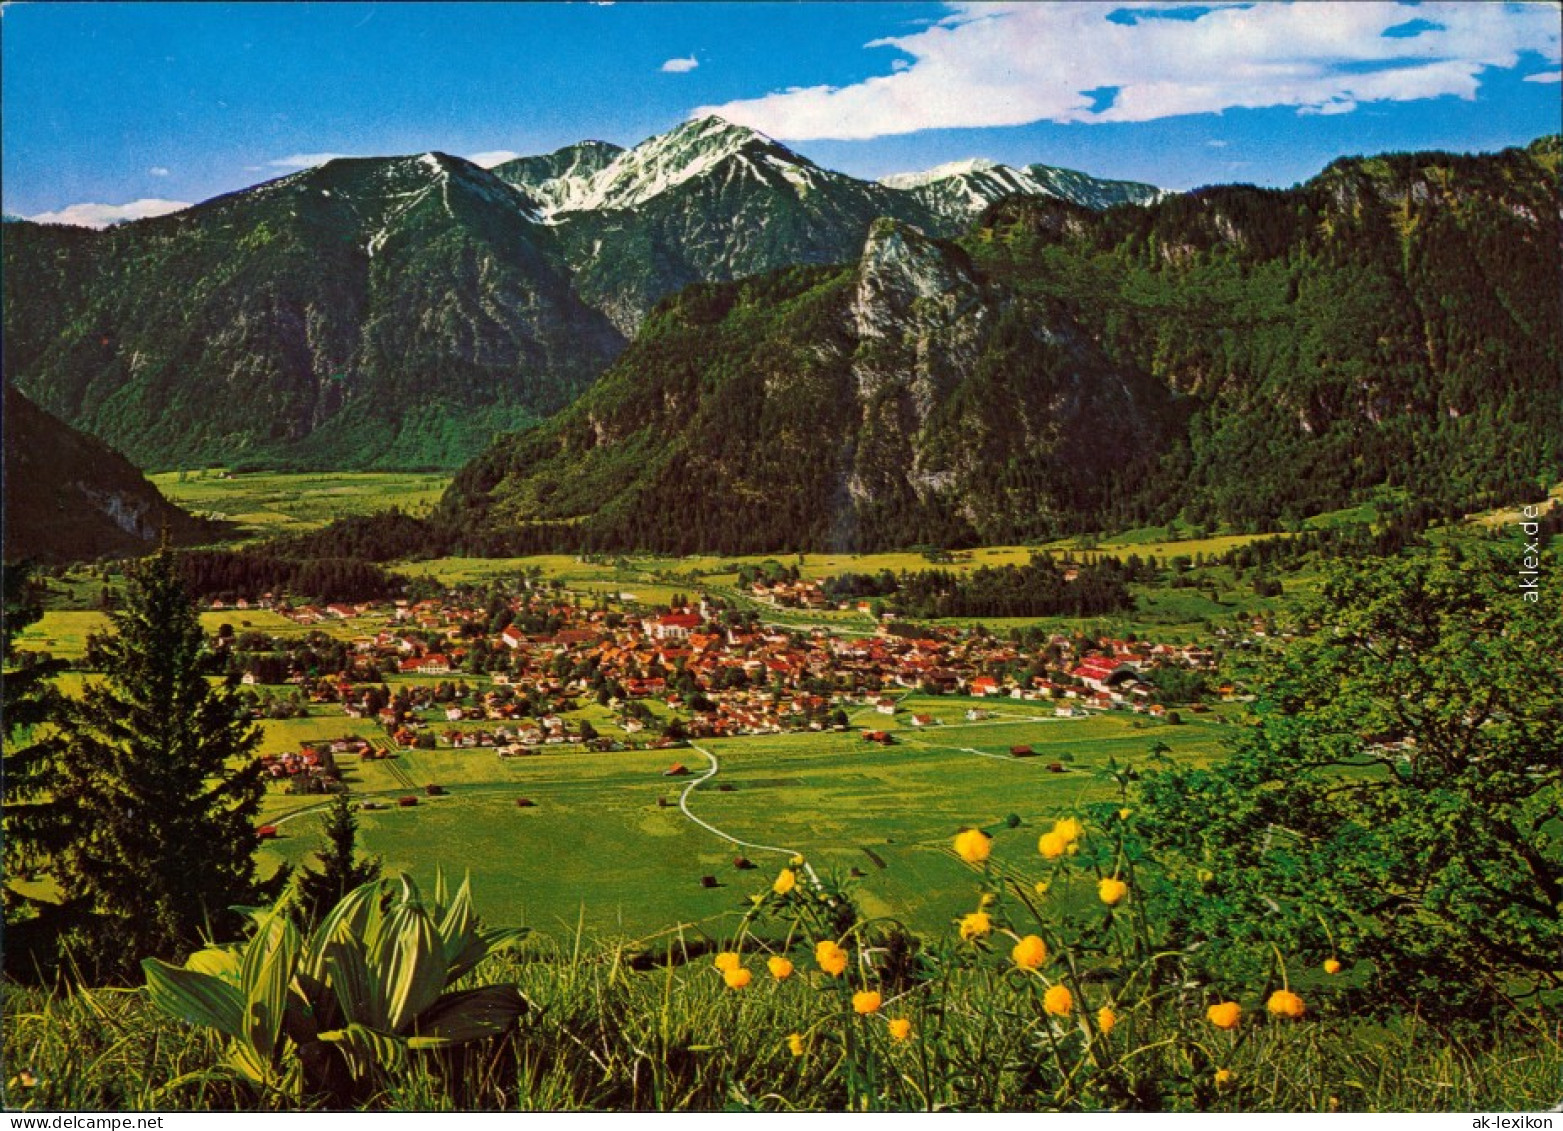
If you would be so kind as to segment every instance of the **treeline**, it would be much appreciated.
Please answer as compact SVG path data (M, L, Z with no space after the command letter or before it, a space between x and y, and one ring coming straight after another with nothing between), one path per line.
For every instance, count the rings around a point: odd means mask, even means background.
M347 557L285 557L263 547L235 551L206 549L181 552L174 561L181 580L192 597L231 600L256 597L265 593L285 594L321 602L387 600L400 594L407 580L371 562Z
M1133 576L1130 566L1110 557L1066 569L1044 556L1036 555L1023 566L985 567L963 574L940 570L901 574L892 603L896 613L919 620L960 617L1097 616L1133 610L1135 601L1127 585Z

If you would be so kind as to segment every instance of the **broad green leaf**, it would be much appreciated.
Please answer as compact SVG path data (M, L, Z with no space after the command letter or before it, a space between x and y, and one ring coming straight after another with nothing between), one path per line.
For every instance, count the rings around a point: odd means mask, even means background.
M449 902L448 887L442 867L436 866L435 885L433 895L433 910L437 918L442 915Z
M415 1036L409 1040L409 1048L434 1048L502 1035L513 1027L517 1019L527 1011L529 1004L514 985L493 985L444 995L418 1018Z
M196 952L189 957L184 965L187 969L217 977L233 985L238 986L242 964L242 955L233 948L208 948Z
M350 1054L352 1058L365 1065L372 1064L384 1070L394 1071L404 1067L407 1047L405 1042L396 1036L354 1023L341 1029L322 1032L319 1039L324 1042L337 1044Z
M386 955L387 962L377 969L386 991L388 1022L392 1031L400 1032L439 997L446 984L447 966L442 943L428 915L420 907L410 906L395 912L387 924L395 923L396 935Z
M325 980L326 973L324 965L328 942L334 938L345 937L363 940L373 906L377 906L382 888L381 881L371 881L348 893L324 918L313 936L310 946L310 960L306 965L306 972L318 980ZM339 929L345 930L344 937Z
M244 1004L238 989L214 975L172 966L155 959L143 959L142 967L146 976L148 996L159 1009L186 1023L213 1028L231 1037L240 1038L243 1032Z
M444 912L439 929L447 964L453 964L463 954L474 939L477 923L473 912L469 878L466 878Z
M477 932L466 948L451 962L447 982L454 982L468 973L489 955L514 947L531 933L529 928L488 928Z
M343 1017L349 1022L381 1028L387 1025L384 996L381 988L371 976L367 965L362 942L351 934L350 925L346 921L337 923L334 936L326 942L321 957L325 981L330 987Z
M262 921L246 948L241 977L241 986L246 998L245 1036L259 1061L270 1064L273 1060L287 1005L288 993L300 947L299 934L285 914L277 913Z

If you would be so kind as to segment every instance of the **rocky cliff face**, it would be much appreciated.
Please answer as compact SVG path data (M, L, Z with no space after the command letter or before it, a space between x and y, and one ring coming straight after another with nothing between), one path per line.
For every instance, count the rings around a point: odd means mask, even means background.
M574 408L531 434L502 442L464 471L444 503L443 518L467 526L563 521L609 544L757 551L800 545L851 548L1035 537L1057 528L1064 513L1144 463L1133 445L1146 436L1157 449L1168 396L1142 375L1118 371L1078 331L1064 310L1039 307L983 276L960 247L926 237L902 222L873 223L860 261L846 269L795 270L741 283L692 288L653 315L625 357Z

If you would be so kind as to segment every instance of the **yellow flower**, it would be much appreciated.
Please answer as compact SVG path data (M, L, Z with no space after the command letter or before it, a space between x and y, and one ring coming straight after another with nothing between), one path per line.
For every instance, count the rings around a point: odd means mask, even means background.
M1042 834L1038 843L1038 850L1043 857L1050 860L1059 858L1064 854L1069 845L1068 840L1056 831Z
M890 1036L897 1041L907 1040L911 1034L911 1022L904 1018L896 1018L889 1021L888 1028Z
M1216 1069L1214 1076L1214 1082L1217 1088L1220 1089L1230 1086L1234 1077L1233 1071L1225 1068Z
M716 955L713 964L717 970L725 972L736 969L741 965L741 958L739 954L734 952L721 952Z
M803 856L800 854L791 857L789 863L791 867L796 868L800 867L804 864L805 860Z
M1279 1017L1294 1019L1301 1017L1305 1011L1305 1007L1301 997L1285 989L1274 992L1268 1000L1267 1007L1270 1012Z
M824 972L831 976L840 976L846 969L848 962L848 954L833 941L827 940L818 944L815 951L816 962Z
M1052 831L1064 838L1065 841L1071 843L1078 840L1083 834L1083 827L1077 819L1070 817L1055 822Z
M789 868L781 871L773 884L773 892L778 895L785 895L796 886L796 876L793 870Z
M882 1007L882 995L876 991L859 991L853 995L852 1001L853 1009L857 1014L864 1015L875 1013Z
M794 1032L787 1036L786 1041L787 1046L792 1056L797 1057L801 1057L804 1053L804 1039L800 1033Z
M1218 1028L1228 1030L1235 1028L1239 1022L1241 1015L1241 1007L1238 1003L1231 1001L1227 1001L1212 1005L1207 1010L1207 1019Z
M968 829L957 835L954 841L954 851L968 864L980 864L989 858L991 851L991 837L978 829Z
M1341 962L1332 956L1323 963L1323 969L1326 974L1331 975L1337 974L1342 968Z
M1046 1012L1058 1016L1066 1016L1070 1013L1073 1003L1072 993L1063 984L1055 984L1048 989L1044 995L1043 1004Z
M985 908L991 906L996 902L996 897L991 893L984 892L979 899L979 908Z
M1098 1028L1104 1036L1110 1033L1116 1024L1116 1015L1111 1008L1104 1006L1098 1011L1097 1020Z
M1122 820L1126 820L1132 815L1132 809L1128 808L1123 808L1118 811L1118 817Z
M749 985L752 979L751 971L741 966L723 971L723 980L730 989L741 989Z
M1120 902L1128 892L1127 884L1116 878L1104 878L1099 881L1098 894L1101 901L1108 906L1113 906Z
M960 920L959 933L962 940L968 941L985 936L991 931L991 919L987 913L981 910L966 915Z
M767 961L767 965L770 972L777 981L782 981L790 977L794 970L793 964L786 958L782 956L772 956Z
M1035 935L1028 935L1018 941L1012 949L1011 956L1016 965L1022 969L1033 970L1042 965L1047 956L1047 948L1043 940Z
M1037 895L1041 896L1046 895L1050 888L1050 881L1046 880L1039 880L1034 885L1034 890Z

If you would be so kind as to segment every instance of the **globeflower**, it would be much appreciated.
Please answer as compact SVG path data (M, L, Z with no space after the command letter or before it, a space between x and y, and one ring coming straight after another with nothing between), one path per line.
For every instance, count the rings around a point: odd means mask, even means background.
M1066 1016L1070 1013L1073 1003L1072 995L1068 988L1061 984L1055 984L1048 989L1044 995L1043 1005L1046 1012L1058 1016Z
M1113 906L1120 902L1128 892L1127 884L1116 878L1104 878L1099 881L1098 894L1101 901L1108 906Z
M1097 1017L1098 1028L1103 1035L1109 1035L1116 1023L1116 1015L1111 1008L1104 1006L1099 1011Z
M954 841L954 851L968 864L980 864L989 858L991 851L991 836L978 829L968 829L957 835Z
M1055 822L1052 831L1062 837L1066 843L1071 843L1080 839L1083 834L1083 826L1078 820L1072 817L1068 817Z
M1274 992L1269 999L1267 1005L1269 1012L1279 1017L1294 1019L1300 1018L1305 1013L1305 1008L1302 998L1288 990L1283 989Z
M784 896L796 886L796 874L792 869L788 868L782 870L774 882L772 890L777 896Z
M777 981L782 981L790 977L794 970L793 964L786 958L782 956L772 956L767 961L768 970Z
M1039 839L1038 850L1043 857L1050 860L1063 856L1069 846L1069 841L1056 831L1043 834Z
M965 915L959 922L959 933L962 941L968 941L985 936L991 931L991 918L986 912L981 910Z
M1225 1030L1230 1030L1236 1027L1241 1017L1241 1006L1232 1000L1211 1005L1207 1010L1207 1019L1218 1028Z
M840 976L846 969L848 962L848 953L833 941L827 940L817 944L815 952L815 958L822 971L831 976Z
M882 1007L882 995L876 991L859 991L853 995L852 1001L853 1009L857 1014L864 1015L875 1013Z
M749 985L752 979L751 971L741 966L723 971L723 980L730 989L741 989Z
M1214 1083L1218 1089L1226 1088L1230 1085L1234 1077L1234 1071L1224 1068L1218 1068L1214 1075Z
M1039 967L1047 958L1047 949L1043 940L1035 935L1028 935L1018 941L1012 949L1011 956L1015 964L1022 969L1033 970Z
M1341 962L1332 956L1323 963L1323 969L1326 974L1331 975L1337 974L1342 968Z
M741 965L741 956L734 952L721 952L715 956L713 964L717 970L725 972L736 969Z
M804 1041L801 1033L793 1032L788 1035L786 1039L787 1046L792 1056L797 1057L801 1057L804 1052Z
M910 1020L903 1018L896 1018L889 1021L888 1026L890 1036L897 1041L903 1041L909 1038L912 1026Z

